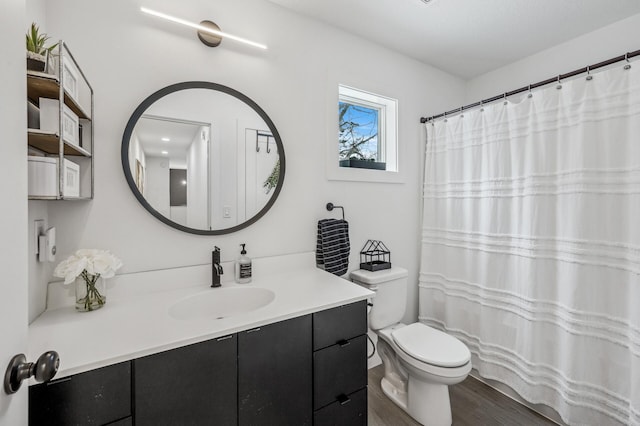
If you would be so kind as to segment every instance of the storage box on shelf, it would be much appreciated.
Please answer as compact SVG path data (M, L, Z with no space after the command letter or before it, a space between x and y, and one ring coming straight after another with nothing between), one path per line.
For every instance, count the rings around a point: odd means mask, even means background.
M50 199L57 199L59 188L57 184L59 180L58 175L59 171L58 158L38 156L28 156L28 193L30 197L34 197ZM80 197L80 166L65 158L63 159L62 176L62 197Z
M43 98L39 98L40 112L40 130L46 132L56 134L60 131L60 135L64 141L76 146L80 146L79 139L79 131L80 127L79 118L67 105L62 104L62 116L60 116L60 104L58 100Z
M30 154L29 161L29 199L92 199L94 194L93 147L93 89L62 39L51 56L46 72L27 71L28 121L28 142ZM50 172L53 164L55 168L55 173ZM51 188L56 188L52 193Z

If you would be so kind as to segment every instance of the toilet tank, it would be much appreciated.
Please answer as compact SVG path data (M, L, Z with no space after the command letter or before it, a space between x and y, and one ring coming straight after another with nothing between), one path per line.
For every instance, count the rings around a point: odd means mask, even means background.
M369 327L373 330L378 330L399 323L405 314L407 298L407 282L408 270L397 267L393 267L389 269L373 272L361 269L351 272L350 277L353 282L363 286L375 292L375 297L373 301L373 306L369 314Z

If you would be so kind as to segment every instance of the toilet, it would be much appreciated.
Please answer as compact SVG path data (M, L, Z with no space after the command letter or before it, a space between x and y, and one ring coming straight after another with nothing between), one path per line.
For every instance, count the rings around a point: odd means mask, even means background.
M470 351L463 343L454 337L421 323L415 323L407 325L400 322L405 313L407 289L407 270L397 267L374 272L360 269L350 273L351 281L372 290L376 293L369 316L369 326L378 336L377 349L384 367L384 377L380 383L384 394L420 423L426 426L449 426L452 422L448 386L464 381L471 369Z

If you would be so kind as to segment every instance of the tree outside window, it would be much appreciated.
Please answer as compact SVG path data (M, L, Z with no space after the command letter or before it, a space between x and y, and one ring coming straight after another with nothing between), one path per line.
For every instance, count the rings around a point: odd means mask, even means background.
M346 160L350 159L376 161L380 161L380 155L378 142L379 130L379 110L359 105L346 102L339 102L339 156L340 160Z

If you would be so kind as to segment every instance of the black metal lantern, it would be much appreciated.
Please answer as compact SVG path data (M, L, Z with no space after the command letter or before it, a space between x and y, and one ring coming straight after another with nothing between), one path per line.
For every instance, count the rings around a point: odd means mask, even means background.
M390 252L382 241L372 240L368 240L363 247L360 253L360 268L371 271L377 271L391 268Z

